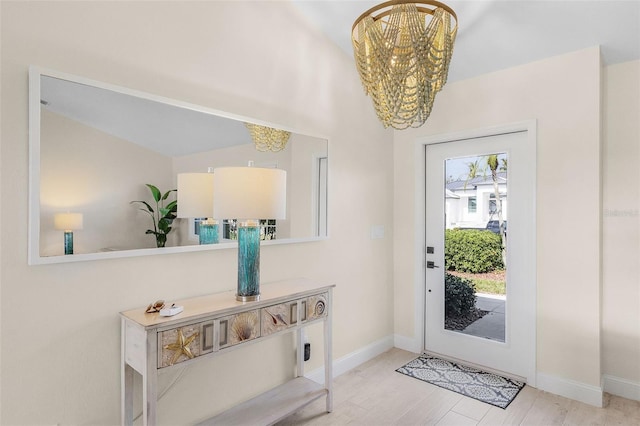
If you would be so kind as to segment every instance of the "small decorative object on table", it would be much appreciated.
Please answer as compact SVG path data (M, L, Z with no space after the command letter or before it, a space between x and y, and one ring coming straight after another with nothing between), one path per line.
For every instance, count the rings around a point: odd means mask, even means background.
M165 307L165 303L164 300L157 300L157 301L148 305L145 311L147 313L156 313L158 312Z
M160 310L159 315L161 316L168 317L176 315L182 312L183 312L184 308L183 306L179 306L174 303L169 307L165 307Z

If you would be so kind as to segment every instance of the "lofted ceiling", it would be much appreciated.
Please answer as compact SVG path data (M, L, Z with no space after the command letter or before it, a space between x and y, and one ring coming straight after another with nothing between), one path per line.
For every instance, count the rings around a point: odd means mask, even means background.
M640 0L560 1L524 0L443 0L458 15L459 27L454 52L449 72L449 81L460 80L597 45L601 46L603 60L606 65L640 59ZM367 0L292 0L293 4L307 20L352 57L351 30L354 21L366 10L382 2Z
M597 45L601 45L603 61L608 64L640 59L640 0L620 1L613 0L589 1L477 0L471 1L451 0L445 2L458 14L459 28L449 73L449 81L467 79L482 74ZM169 156L178 156L231 145L252 142L242 122L121 94L94 88L82 84L69 87L62 80L50 79L48 84L43 85L43 99L48 109ZM340 47L349 57L353 57L351 42L351 27L357 17L378 2L367 0L354 1L338 0L291 0L300 15Z

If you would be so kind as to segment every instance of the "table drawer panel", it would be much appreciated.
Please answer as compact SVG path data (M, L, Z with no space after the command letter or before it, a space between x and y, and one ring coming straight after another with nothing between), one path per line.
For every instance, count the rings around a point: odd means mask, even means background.
M158 333L159 347L158 358L158 367L162 368L177 364L213 351L213 321L209 321L176 328L164 331Z
M297 317L297 312L298 300L271 306L261 309L261 335L266 336L279 331L287 329L296 323Z
M318 318L327 316L327 293L323 293L321 294L308 297L307 308L307 320L311 321Z
M226 317L221 318L219 322L219 347L222 348L260 337L260 311L257 309Z

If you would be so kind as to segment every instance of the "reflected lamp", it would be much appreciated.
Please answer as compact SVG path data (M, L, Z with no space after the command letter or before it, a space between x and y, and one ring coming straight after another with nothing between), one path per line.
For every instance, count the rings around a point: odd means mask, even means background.
M243 302L256 301L260 299L260 219L286 219L286 171L277 169L250 167L224 167L215 169L214 190L215 195L214 206L214 219L238 219L238 278L236 299Z
M73 231L83 229L83 215L80 213L59 213L54 215L54 225L55 229L64 231L64 249L65 255L72 255L74 250L73 245Z
M218 222L213 219L213 210L214 190L213 188L214 176L211 168L208 173L181 173L177 175L177 199L178 201L177 218L206 218L200 221L199 228L199 244L217 244L219 240Z

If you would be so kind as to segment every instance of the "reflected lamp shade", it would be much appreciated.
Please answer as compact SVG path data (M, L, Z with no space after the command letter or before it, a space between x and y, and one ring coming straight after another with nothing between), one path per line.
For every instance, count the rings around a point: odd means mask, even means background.
M218 243L218 227L216 222L208 218L213 218L213 206L214 192L213 187L214 177L213 173L182 173L177 175L177 204L177 218L207 218L207 220L200 222L199 240L200 244L211 244Z
M73 231L83 229L83 215L80 213L59 213L54 215L54 225L55 229L62 230L64 231L64 245L65 255L69 255L73 254Z
M213 185L214 177L212 173L181 173L177 175L177 198L178 202L177 217L182 218L208 218L213 217Z
M215 169L214 191L216 195L214 206L214 218L223 219L238 219L238 275L236 299L243 302L257 301L260 297L259 279L260 259L260 219L284 219L286 215L286 171L274 169L247 167L226 167Z

